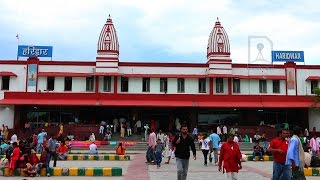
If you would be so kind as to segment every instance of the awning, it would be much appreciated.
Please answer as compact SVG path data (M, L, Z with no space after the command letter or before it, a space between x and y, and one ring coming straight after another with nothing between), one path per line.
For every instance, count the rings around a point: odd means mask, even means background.
M94 106L98 105L96 100L80 100L82 99L77 100L73 100L55 99L4 99L0 101L0 105L55 105L74 106Z
M308 81L316 80L320 80L320 76L309 76L306 80L306 81L310 80Z
M262 108L263 106L261 102L226 102L228 101L222 102L221 101L217 102L212 101L210 102L198 102L196 103L198 107L215 107L232 108Z
M91 73L84 73L68 72L40 72L39 71L38 76L43 77L88 77L94 75Z
M151 100L100 100L100 105L105 106L139 106L158 107L193 107L193 103L190 101L169 101Z
M264 108L308 108L312 106L313 102L262 102Z
M198 107L233 107L232 103L230 102L218 102L209 101L205 102L198 102L196 103Z
M12 76L17 77L17 75L15 73L7 71L1 71L0 74L0 76Z
M142 77L159 78L204 78L208 77L206 75L198 74L123 74L124 77Z

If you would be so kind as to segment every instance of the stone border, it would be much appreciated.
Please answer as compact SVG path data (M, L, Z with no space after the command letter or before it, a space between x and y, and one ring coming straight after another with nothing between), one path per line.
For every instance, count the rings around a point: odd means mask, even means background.
M53 167L55 168L50 168L49 172L50 176L122 176L122 168L118 167L73 167L67 168L57 167ZM9 171L10 170L6 167L7 168L0 168L0 176L4 176L8 175ZM14 175L17 176L25 176L25 175L22 170L22 168L19 168L14 171ZM40 172L40 176L46 176L47 173L45 168L42 168Z
M86 160L93 161L91 160L108 161L128 161L130 160L130 156L128 155L121 155L103 154L92 155L86 154L68 154L67 157L66 161L79 160ZM5 157L5 155L0 155L0 159ZM40 154L37 154L37 155L40 160Z
M263 156L263 161L273 161L273 156ZM249 161L253 161L253 155L246 155L247 159L245 160ZM256 161L260 161L259 156L256 156L255 159Z
M311 167L307 168L304 168L304 172L305 176L320 176L320 167Z

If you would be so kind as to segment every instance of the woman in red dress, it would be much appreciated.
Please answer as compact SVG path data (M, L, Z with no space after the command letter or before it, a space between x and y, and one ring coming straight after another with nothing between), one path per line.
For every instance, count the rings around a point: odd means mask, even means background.
M242 155L239 148L238 144L233 141L234 137L234 135L232 134L228 134L227 138L227 142L223 143L220 152L218 167L219 165L219 171L221 171L222 169L222 165L223 163L223 174L226 170L226 173L227 179L237 179L237 174L240 168L241 169L242 169L241 162Z

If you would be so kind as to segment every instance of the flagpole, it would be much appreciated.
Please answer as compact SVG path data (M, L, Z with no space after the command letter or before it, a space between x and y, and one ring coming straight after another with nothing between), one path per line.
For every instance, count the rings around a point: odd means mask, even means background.
M16 35L17 41L18 45L17 43L18 47L17 56L17 62L19 59L19 54L18 56L19 46L19 34Z

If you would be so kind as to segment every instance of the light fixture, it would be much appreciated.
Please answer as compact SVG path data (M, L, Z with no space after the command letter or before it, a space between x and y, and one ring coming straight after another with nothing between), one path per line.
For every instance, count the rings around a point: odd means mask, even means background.
M258 112L263 112L263 109L258 109Z

